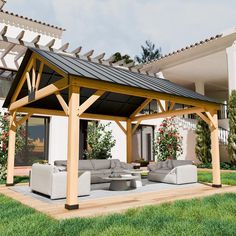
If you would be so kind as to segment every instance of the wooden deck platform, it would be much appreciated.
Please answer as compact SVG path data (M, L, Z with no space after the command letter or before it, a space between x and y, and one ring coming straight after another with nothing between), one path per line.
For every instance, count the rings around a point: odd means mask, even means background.
M122 212L130 208L134 208L148 205L161 204L159 203L170 202L182 199L189 199L197 197L203 197L215 194L219 194L223 193L232 192L236 193L236 186L224 186L221 188L213 188L210 186L201 184L203 185L187 188L179 188L174 190L164 190L160 192L148 192L137 194L131 194L123 196L109 197L105 197L101 199L95 199L83 201L80 202L80 209L76 210L69 211L64 208L64 204L53 204L47 203L34 198L12 190L11 188L0 185L0 194L3 194L16 200L27 206L31 207L47 215L56 219L64 219L76 217L92 217L114 213Z

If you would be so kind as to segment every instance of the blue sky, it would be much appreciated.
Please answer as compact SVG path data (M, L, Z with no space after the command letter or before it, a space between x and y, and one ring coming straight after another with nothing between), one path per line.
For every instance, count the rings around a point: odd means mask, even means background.
M186 46L193 43L222 32L223 31L236 26L236 13L235 15L236 4L236 0L135 0L42 0L38 1L32 0L7 0L4 9L12 12L60 26L66 29L62 42L70 42L70 50L82 45L84 53L91 49L95 49L95 54L106 52L107 56L117 51L134 56L141 53L140 45L144 43L146 39L150 40L162 49L163 54Z

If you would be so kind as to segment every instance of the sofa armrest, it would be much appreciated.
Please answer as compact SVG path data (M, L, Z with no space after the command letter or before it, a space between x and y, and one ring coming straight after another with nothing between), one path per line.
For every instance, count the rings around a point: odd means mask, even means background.
M177 184L192 183L197 182L197 167L194 165L184 165L176 167L171 171L175 171L177 180Z

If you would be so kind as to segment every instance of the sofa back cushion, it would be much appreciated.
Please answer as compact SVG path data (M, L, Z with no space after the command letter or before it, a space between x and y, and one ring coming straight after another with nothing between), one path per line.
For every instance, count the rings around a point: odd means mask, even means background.
M55 162L54 160L54 165L57 166L67 166L67 160L56 160Z
M172 160L173 168L184 165L192 165L193 164L191 160Z
M79 160L79 168L77 169L82 170L93 170L94 168L91 162L91 160Z
M111 167L111 161L109 160L91 160L91 162L95 170L104 169L110 169Z
M121 168L121 163L119 159L112 159L110 160L111 164L111 167L112 169L117 168Z

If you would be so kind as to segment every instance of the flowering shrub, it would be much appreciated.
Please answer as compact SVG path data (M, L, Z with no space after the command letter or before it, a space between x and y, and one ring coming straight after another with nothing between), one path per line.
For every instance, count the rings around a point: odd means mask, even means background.
M9 114L1 115L0 113L0 133L1 131L0 140L0 179L5 179L6 177L6 169L8 153L8 149L9 131ZM26 135L24 126L21 126L17 128L16 133L15 152L17 153L21 151L25 145L25 135Z
M179 133L177 125L176 125L173 117L171 118L167 118L163 120L156 134L156 137L154 143L154 152L157 159L158 160L164 161L168 158L173 159L177 159L177 158L181 153L182 155L182 138Z

